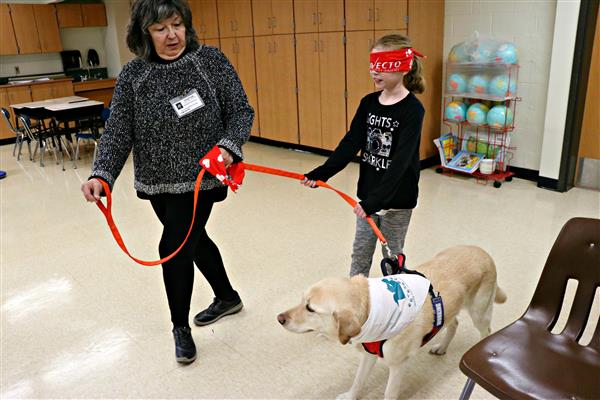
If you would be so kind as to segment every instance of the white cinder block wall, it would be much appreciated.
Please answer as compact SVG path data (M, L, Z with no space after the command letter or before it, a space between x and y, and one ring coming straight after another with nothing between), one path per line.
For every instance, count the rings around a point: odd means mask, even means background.
M445 0L445 20L444 53L446 57L453 45L468 39L475 30L485 36L514 42L518 49L520 69L519 74L518 96L523 99L517 105L515 124L511 145L516 147L511 165L538 171L540 167L549 75L554 29L556 6L556 0Z

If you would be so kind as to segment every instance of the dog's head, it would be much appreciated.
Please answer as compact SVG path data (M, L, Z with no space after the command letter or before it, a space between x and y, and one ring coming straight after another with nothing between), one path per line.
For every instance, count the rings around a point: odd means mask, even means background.
M351 278L328 278L318 282L307 289L302 298L301 303L277 316L278 322L287 330L297 333L316 332L334 340L338 340L344 345L353 337L360 333L361 327L368 317L369 302L368 295L368 282L362 275Z

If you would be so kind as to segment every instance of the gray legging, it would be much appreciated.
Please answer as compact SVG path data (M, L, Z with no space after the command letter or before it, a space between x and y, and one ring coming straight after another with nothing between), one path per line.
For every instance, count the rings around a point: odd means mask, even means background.
M368 277L377 241L377 238L367 220L362 218L357 217L356 230L353 246L352 258L350 272L350 276L361 274ZM392 254L396 255L402 252L407 231L412 213L412 209L403 209L399 210L390 210L384 215L370 215L381 231L387 241ZM381 249L384 257L388 256Z

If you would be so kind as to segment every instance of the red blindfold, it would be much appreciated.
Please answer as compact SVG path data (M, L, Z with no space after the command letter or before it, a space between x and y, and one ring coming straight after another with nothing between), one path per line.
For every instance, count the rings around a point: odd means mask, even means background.
M414 56L424 57L422 54L411 48L403 48L398 50L370 53L370 71L379 72L407 72L411 70Z

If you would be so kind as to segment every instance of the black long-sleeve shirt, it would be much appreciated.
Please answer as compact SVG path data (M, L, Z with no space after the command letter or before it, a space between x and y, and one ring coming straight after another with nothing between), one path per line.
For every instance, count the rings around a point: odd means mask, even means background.
M326 181L347 166L360 149L360 166L357 193L361 206L368 215L387 209L413 209L417 203L420 169L419 148L422 124L425 111L420 101L411 93L397 103L390 105L383 105L378 101L381 91L367 95L362 99L349 130L327 161L321 166L306 174L307 179Z

